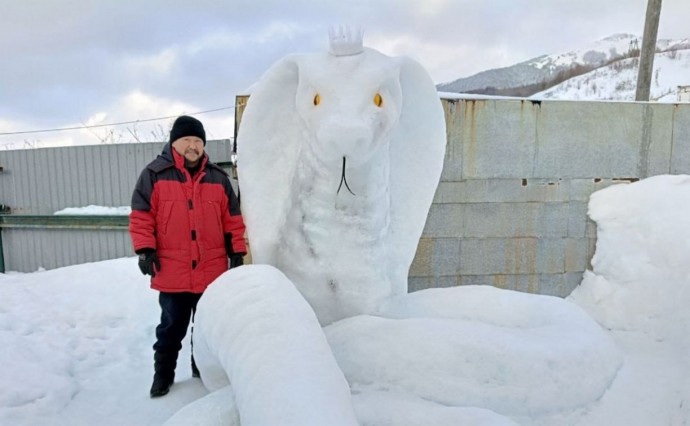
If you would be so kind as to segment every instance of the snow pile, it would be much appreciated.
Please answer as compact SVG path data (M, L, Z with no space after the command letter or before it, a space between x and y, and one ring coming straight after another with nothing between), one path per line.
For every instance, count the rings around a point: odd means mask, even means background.
M382 392L371 391L353 394L353 402L361 426L418 426L422 425L445 426L519 426L512 420L488 410L477 408L453 407L439 404L408 394L388 391Z
M398 320L365 315L343 320L326 327L326 333L338 361L354 391L371 390L390 390L409 393L440 404L461 407L480 407L506 415L537 415L556 410L568 410L587 404L601 397L614 379L622 358L611 338L577 305L556 297L535 295L503 290L486 286L467 286L458 288L430 289L416 292L402 298L400 305L391 312Z
M690 209L690 176L664 176L652 177L635 183L616 185L594 193L590 199L589 214L597 223L598 235L596 252L592 262L593 270L586 272L582 284L568 297L583 307L606 328L624 353L624 364L611 388L597 404L587 408L579 417L579 425L625 424L630 425L681 425L690 422L690 337L689 333L690 279L690 223L687 213Z
M657 176L632 184L611 186L592 195L589 205L589 216L598 223L597 249L592 261L593 271L587 271L581 285L571 294L571 299L583 306L605 327L618 330L636 330L648 332L662 339L676 333L687 335L690 327L690 220L687 215L690 210L690 175L673 176Z
M110 207L104 206L90 205L85 207L69 207L55 212L54 215L109 215L128 216L131 212L131 206Z
M147 395L153 374L153 353L154 329L160 314L157 302L157 293L149 290L148 281L138 270L135 257L73 266L28 274L14 273L0 274L0 360L0 374L0 425L148 425L161 424L182 406L206 394L201 383L183 382L192 374L181 367L175 392L169 400L153 404Z

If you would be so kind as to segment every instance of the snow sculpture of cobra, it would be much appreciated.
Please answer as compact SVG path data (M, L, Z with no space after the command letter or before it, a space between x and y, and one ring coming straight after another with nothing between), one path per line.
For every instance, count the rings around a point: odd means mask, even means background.
M371 49L363 49L361 39L353 40L342 34L332 34L331 53L288 56L273 66L254 89L244 113L238 140L239 171L243 194L243 207L254 262L275 265L290 278L313 307L323 325L357 314L372 312L381 301L407 292L407 276L440 175L445 149L445 128L443 111L431 79L419 64L407 58L391 58Z
M195 327L194 344L195 358L205 385L211 391L227 397L221 424L234 425L240 418L243 426L260 425L313 426L357 426L347 383L335 360L319 324L311 308L281 272L267 265L252 265L229 271L212 284L199 302ZM186 425L198 423L179 417L174 424ZM200 419L194 411L190 418ZM227 388L232 383L232 394Z
M425 290L407 295L407 276L441 172L446 142L444 113L432 80L419 64L408 58L393 58L362 46L360 35L344 31L332 33L329 53L289 55L270 68L254 88L243 117L239 135L239 173L244 214L254 264L239 268L244 279L259 286L269 265L279 269L299 291L313 309L337 361L353 392L356 412L361 424L378 425L372 416L386 417L385 413L367 411L366 398L378 401L386 394L410 403L410 410L456 409L485 411L493 418L485 424L515 424L508 417L579 408L601 397L615 376L622 359L610 338L578 306L559 298L526 294L486 287L466 287ZM201 365L202 378L223 367L239 401L244 399L235 385L243 367L232 361L233 356L228 340L239 339L233 309L228 309L221 324L208 325L204 306L223 302L204 302L211 294L204 295L198 309L195 342L216 361ZM456 411L450 424L480 424L466 411ZM405 355L412 345L428 345L428 356L423 360ZM399 423L380 423L399 425L414 417L396 414ZM274 301L276 313L286 312L279 299ZM485 309L487 300L506 309ZM333 390L340 386L337 379L324 387ZM388 402L399 411L401 403ZM265 313L274 309L265 304Z

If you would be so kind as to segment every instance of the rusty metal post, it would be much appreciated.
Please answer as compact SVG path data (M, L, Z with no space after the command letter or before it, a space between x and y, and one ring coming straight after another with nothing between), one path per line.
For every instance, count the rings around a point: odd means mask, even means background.
M249 98L249 95L237 95L235 101L235 112L234 135L235 143L236 145L239 128L244 110L246 106L247 102Z

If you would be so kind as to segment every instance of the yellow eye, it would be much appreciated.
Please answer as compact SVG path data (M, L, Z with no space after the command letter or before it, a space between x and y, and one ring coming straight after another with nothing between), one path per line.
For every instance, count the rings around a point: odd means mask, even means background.
M379 107L381 107L383 103L383 101L382 96L378 93L376 93L373 100L375 105Z
M319 105L320 101L320 95L318 94L317 93L314 97L313 102L314 106L315 106Z

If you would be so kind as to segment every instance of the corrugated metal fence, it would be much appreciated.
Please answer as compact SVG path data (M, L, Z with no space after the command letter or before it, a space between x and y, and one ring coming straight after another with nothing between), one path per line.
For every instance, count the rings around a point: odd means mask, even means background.
M131 144L121 144L0 151L0 204L10 207L12 215L52 215L57 211L70 207L103 206L130 206L132 191L141 170L162 151L164 143L135 143ZM37 220L32 226L16 224L3 229L1 233L5 270L28 272L43 268L49 269L68 265L133 255L126 228L113 226L105 228L87 227L75 232L74 227L64 226L48 227L39 225ZM233 143L229 140L208 141L206 149L211 159L218 163L229 163Z

